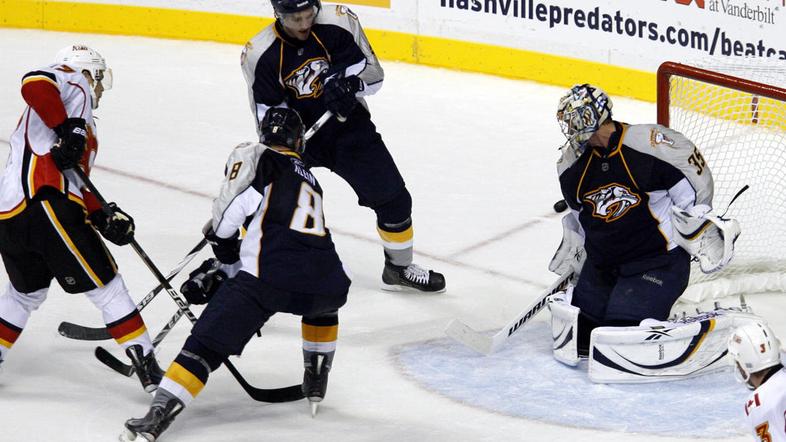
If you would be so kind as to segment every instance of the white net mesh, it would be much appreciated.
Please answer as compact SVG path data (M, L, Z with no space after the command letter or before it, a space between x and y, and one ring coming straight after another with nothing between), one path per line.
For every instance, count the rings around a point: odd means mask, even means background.
M691 285L683 298L696 301L744 292L786 291L786 221L786 169L786 67L746 61L738 64L696 66L723 75L716 79L693 79L691 73L674 73L669 77L668 98L669 126L685 134L700 149L712 172L715 183L714 208L721 213L736 193L746 184L751 187L732 206L727 215L740 221L742 233L735 245L735 257L729 267L718 273L705 275L695 265L692 271ZM738 81L735 77L775 87L761 88ZM660 105L665 97L659 97Z

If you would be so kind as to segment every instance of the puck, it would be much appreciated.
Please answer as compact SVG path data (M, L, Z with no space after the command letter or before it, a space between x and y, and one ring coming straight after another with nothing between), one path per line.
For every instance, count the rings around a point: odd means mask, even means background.
M555 203L554 202L553 209L554 209L556 213L561 213L568 209L568 206L565 200L560 200Z

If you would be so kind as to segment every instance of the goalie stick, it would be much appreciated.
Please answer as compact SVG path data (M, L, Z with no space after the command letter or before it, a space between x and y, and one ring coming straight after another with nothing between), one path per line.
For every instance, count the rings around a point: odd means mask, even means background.
M71 339L92 341L107 340L113 338L105 327L89 327L63 321L58 328L58 332L63 336ZM170 282L184 267L186 267L208 242L203 238L166 277L167 282ZM163 288L163 285L159 284L142 299L137 305L137 310L142 311Z
M530 305L495 334L491 336L478 332L456 318L450 322L445 330L446 334L457 341L478 352L487 355L495 352L501 348L510 336L522 328L547 305L549 296L566 288L574 273L570 272L560 277L539 295Z

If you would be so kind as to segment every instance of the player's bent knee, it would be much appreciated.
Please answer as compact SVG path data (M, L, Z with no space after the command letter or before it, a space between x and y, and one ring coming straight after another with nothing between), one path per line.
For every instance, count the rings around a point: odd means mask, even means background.
M377 216L378 226L382 229L388 231L391 229L396 229L400 224L405 223L409 224L404 228L408 228L411 223L410 219L412 208L412 202L411 195L404 186L399 193L391 200L383 204L373 208Z
M48 287L27 293L22 293L18 291L10 284L8 286L8 293L13 300L24 308L28 313L38 309L42 303L46 300L48 292Z
M119 318L124 316L136 308L131 298L128 294L128 290L121 275L117 274L110 282L103 286L84 292L88 299L101 311L113 318Z

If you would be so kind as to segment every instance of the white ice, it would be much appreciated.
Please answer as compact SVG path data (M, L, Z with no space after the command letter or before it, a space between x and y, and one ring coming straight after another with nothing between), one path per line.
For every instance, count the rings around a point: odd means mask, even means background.
M216 371L198 399L176 420L163 441L246 441L269 440L383 441L480 440L679 441L683 437L643 434L621 421L609 431L587 430L579 419L564 426L485 409L470 399L458 401L428 390L401 367L400 351L422 342L445 339L442 328L456 316L480 330L500 328L554 278L545 268L561 236L559 219L550 206L559 198L554 164L562 137L553 118L556 101L564 89L529 82L386 62L386 80L383 89L369 100L374 118L413 195L417 262L445 273L449 290L442 295L392 294L378 290L383 260L372 211L358 206L349 186L325 169L316 169L325 193L325 212L340 255L355 275L348 303L341 311L339 346L328 393L317 417L312 419L305 402L271 405L252 402L223 368ZM198 241L229 150L238 143L256 138L244 81L239 69L240 46L167 40L0 29L0 139L7 141L24 107L18 82L25 72L48 63L59 48L79 41L102 51L114 70L115 88L105 93L98 112L100 151L93 179L104 195L135 217L138 241L165 273ZM46 303L33 316L3 365L0 375L0 441L114 441L127 418L144 415L150 400L133 379L123 378L100 365L92 356L94 344L64 339L55 331L62 320L100 327L100 315L82 295L67 295L55 284ZM253 384L268 387L296 384L302 375L299 319L279 314L263 328L263 338L254 338L236 364ZM155 280L129 247L111 247L135 300L157 285ZM615 116L632 124L655 121L654 105L615 97ZM753 308L770 319L779 335L786 336L781 312L786 300L780 295L763 295L750 298ZM142 314L154 334L175 311L175 305L162 293ZM477 390L476 397L506 396L505 386L517 380L488 360L489 376L501 379ZM157 358L167 366L190 330L184 319L163 343ZM687 387L683 397L712 416L716 404ZM524 345L499 364L526 364L531 359ZM534 325L529 339L544 338L536 332L549 315L542 314ZM627 389L646 402L653 389ZM658 418L671 419L667 403ZM466 364L477 364L476 356L466 353ZM538 379L523 378L521 388ZM562 385L544 374L544 382ZM111 341L104 346L120 355ZM726 440L748 440L739 434ZM563 414L558 405L549 413Z

